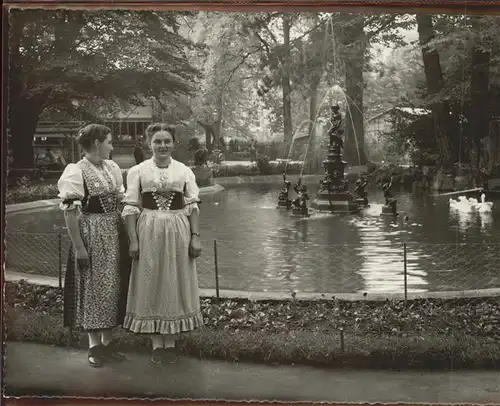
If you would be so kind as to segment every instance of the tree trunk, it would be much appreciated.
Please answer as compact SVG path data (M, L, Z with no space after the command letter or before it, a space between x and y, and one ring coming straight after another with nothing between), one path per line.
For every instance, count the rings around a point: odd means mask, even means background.
M367 161L365 153L363 106L363 102L364 80L363 76L364 66L364 56L366 48L366 40L364 30L364 19L360 16L354 16L348 27L344 30L343 41L349 53L346 58L345 87L347 98L347 108L345 112L345 126L344 159L352 165L364 165Z
M219 94L216 101L217 104L216 109L217 115L215 121L213 125L213 138L214 136L213 142L214 148L221 149L221 133L222 129L223 109L223 103L222 94Z
M472 52L471 65L471 93L470 97L471 101L471 112L470 116L471 124L471 128L473 132L472 137L474 145L476 159L475 164L476 168L480 170L482 153L482 147L481 145L482 139L488 137L491 118L491 112L489 106L489 76L490 52L482 47L480 42L479 33L482 27L483 18L475 15L472 19L472 24L477 36L475 45Z
M39 114L34 112L30 113L26 108L19 112L10 114L10 141L12 152L13 161L12 166L15 169L31 169L35 167L34 157L33 136L36 130Z
M24 22L23 14L18 11L15 11L10 13L9 23L10 27L9 50L9 67L8 84L9 90L8 113L9 142L12 149L12 156L13 160L12 165L12 169L30 169L34 167L34 160L33 137L38 119L36 112L31 111L29 101L27 98L28 93L26 89L26 84L21 69L21 61L20 48L23 36Z
M25 25L25 17L22 12L14 11L10 14L9 61L8 90L9 88L8 113L9 141L12 148L12 154L13 158L12 167L15 169L31 169L35 167L33 139L40 116L47 104L51 91L51 85L39 86L36 91L27 87L20 50L23 42L23 32Z
M206 124L206 123L199 120L197 120L197 123L204 129L205 135L205 147L210 155L213 151L214 143L215 136L214 135L214 124Z
M419 40L421 47L428 94L430 98L436 97L442 90L444 86L444 79L440 63L439 53L436 49L431 47L429 43L434 37L434 29L431 15L427 14L416 14L419 36ZM450 109L447 101L432 101L431 107L434 124L434 130L443 166L449 168L453 162L454 158L453 147L450 135Z
M213 151L214 141L213 143L214 137L214 132L212 126L204 126L205 133L206 147L208 151L208 152L210 155Z
M291 104L291 90L290 77L288 71L290 60L290 25L289 16L285 13L283 13L283 25L284 47L285 56L282 69L282 84L283 106L284 136L285 143L291 143L293 134Z
M314 123L317 114L318 94L318 89L326 67L325 64L325 50L327 38L324 34L324 26L320 24L311 34L311 44L320 43L322 44L320 52L316 52L312 57L321 60L321 64L315 66L311 73L309 85L309 120L311 121L309 125L309 135L314 135ZM314 27L318 25L319 19L318 15L315 14L313 20Z

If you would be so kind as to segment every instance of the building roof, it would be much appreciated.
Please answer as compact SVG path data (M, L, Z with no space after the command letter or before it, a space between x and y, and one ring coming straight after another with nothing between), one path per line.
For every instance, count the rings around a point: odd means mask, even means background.
M153 109L152 104L149 100L144 101L145 106L133 106L130 111L119 111L109 115L103 115L103 118L107 121L119 120L120 121L151 121L153 116Z
M86 123L78 121L65 121L61 122L51 121L40 121L37 126L34 136L36 138L41 138L45 137L50 138L64 138L75 135L78 131Z
M389 109L380 113L373 117L367 120L367 122L369 122L379 118L382 116L387 114L395 110L409 115L417 116L421 116L426 115L431 113L431 111L427 109L420 108L402 107L393 107Z

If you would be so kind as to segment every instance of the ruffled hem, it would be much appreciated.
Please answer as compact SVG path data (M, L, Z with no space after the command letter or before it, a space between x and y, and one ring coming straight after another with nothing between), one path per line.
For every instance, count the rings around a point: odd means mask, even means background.
M123 328L135 333L152 334L177 334L190 331L200 327L204 324L201 312L198 312L191 316L174 320L170 320L159 318L152 318L142 319L131 314L126 315L123 324Z

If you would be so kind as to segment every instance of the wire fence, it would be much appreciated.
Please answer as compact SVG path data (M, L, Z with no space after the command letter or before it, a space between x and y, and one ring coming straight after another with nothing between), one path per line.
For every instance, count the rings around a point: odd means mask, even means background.
M370 244L322 245L292 240L270 239L240 241L227 239L203 240L203 251L197 262L199 284L200 288L215 289L218 297L221 290L264 292L300 293L359 294L384 296L418 294L424 292L461 292L500 288L500 244L476 243L459 244L399 243L389 242ZM62 287L69 250L71 246L67 233L32 233L16 231L6 231L5 270L21 273L57 277ZM481 296L481 292L471 292L472 296Z

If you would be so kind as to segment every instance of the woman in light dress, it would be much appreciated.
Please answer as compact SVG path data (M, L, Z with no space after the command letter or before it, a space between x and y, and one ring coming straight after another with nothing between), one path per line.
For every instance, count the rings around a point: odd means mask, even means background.
M179 333L194 330L203 324L200 307L198 281L195 260L201 253L201 246L199 232L199 191L194 174L190 168L171 157L175 141L175 130L165 124L151 124L146 131L148 142L153 153L153 157L131 168L127 175L127 189L124 200L123 216L129 236L129 253L133 259L127 303L127 309L123 327L135 333L151 334L152 350L151 362L156 365L176 361L175 338Z
M124 356L117 349L112 340L112 329L122 324L124 313L130 261L127 251L126 235L118 210L118 206L124 194L123 179L121 171L117 164L108 159L113 148L110 128L97 124L90 124L80 131L78 142L86 155L76 164L68 164L58 182L59 197L63 200L59 207L64 211L65 221L72 244L65 277L64 296L64 326L69 327L80 327L88 332L89 345L88 360L91 366L100 368L106 361L123 360Z

